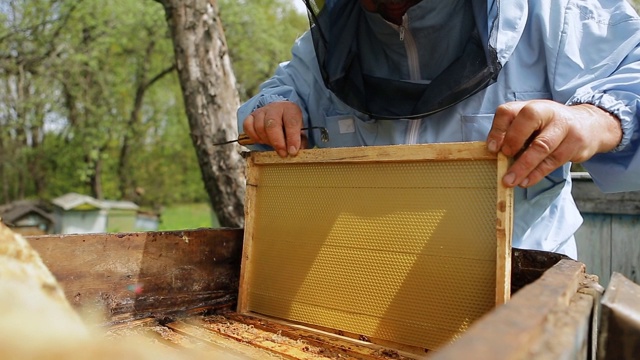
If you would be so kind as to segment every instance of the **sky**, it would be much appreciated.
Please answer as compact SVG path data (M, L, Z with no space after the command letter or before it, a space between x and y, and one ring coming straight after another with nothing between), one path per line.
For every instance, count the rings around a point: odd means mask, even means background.
M296 9L302 13L306 13L306 8L303 0L290 0L294 5Z

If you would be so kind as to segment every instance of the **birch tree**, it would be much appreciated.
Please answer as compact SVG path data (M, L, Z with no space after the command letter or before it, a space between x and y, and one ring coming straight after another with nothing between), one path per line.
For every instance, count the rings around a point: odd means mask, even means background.
M196 151L204 183L213 208L222 227L242 227L244 223L244 162L236 145L215 146L213 144L237 137L235 114L239 104L236 83L216 2L215 0L155 0L164 6L167 21L173 41L175 61L180 81L193 144Z

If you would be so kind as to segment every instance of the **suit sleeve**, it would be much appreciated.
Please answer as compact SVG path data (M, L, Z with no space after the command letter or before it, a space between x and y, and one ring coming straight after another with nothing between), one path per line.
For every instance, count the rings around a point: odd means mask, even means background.
M640 160L638 136L638 118L640 107L640 21L634 10L623 0L602 0L600 1L569 1L565 9L560 34L557 38L557 54L550 68L552 72L553 86L557 98L566 100L566 105L585 104L592 104L616 116L620 121L623 134L622 140L616 149L608 153L598 154L583 164L601 190L607 192L614 192L640 190Z
M281 101L289 101L298 105L302 110L304 126L308 126L309 120L308 102L313 101L313 88L322 85L318 84L319 72L312 41L311 34L307 32L297 40L292 49L292 57L290 61L279 64L274 75L260 86L259 93L240 106L237 112L238 130L242 132L244 121L253 111L270 103ZM271 148L263 145L252 145L248 147L254 150L266 150Z

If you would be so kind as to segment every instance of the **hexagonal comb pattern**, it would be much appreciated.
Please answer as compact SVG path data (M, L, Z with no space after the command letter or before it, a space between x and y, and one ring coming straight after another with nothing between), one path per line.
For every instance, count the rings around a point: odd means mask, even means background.
M496 262L496 162L488 161L443 161L392 163L344 163L259 166L256 188L251 267L248 271L248 307L250 311L280 318L312 324L399 343L434 349L453 340L473 322L495 306Z

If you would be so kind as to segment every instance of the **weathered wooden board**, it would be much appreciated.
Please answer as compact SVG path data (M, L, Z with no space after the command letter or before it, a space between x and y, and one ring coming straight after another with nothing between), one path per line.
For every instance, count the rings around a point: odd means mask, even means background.
M598 360L634 360L640 358L640 285L636 284L619 273L614 272L608 287L602 300L602 321L598 356Z
M108 340L97 331L88 327L71 307L57 281L44 264L39 255L24 238L12 233L7 227L0 223L0 359L48 359L55 360L94 359L98 360L117 359L186 359L174 354L169 354L154 347L149 347L137 342L131 336L116 342Z
M113 322L185 310L198 307L211 307L217 304L227 306L235 300L237 292L242 238L242 230L219 230L202 229L186 231L114 234L95 234L28 237L29 242L41 254L46 264L64 288L67 297L75 308L98 321Z
M617 272L622 274L635 283L640 284L640 217L627 215L613 215L613 223L617 225L612 227L611 246L611 272Z
M456 143L419 145L305 150L293 158L282 159L272 152L252 153L248 158L245 236L238 311L243 314L254 312L367 338L432 349L457 337L475 320L510 297L512 189L503 188L501 179L508 166L507 158L488 153L484 143Z
M572 173L573 184L572 193L579 210L583 213L602 214L620 214L635 215L640 214L640 191L605 193L598 188L592 180L588 173Z
M602 285L607 286L612 272L617 271L633 281L640 282L640 268L638 264L640 253L640 191L615 193L604 193L598 189L587 173L572 173L573 185L572 194L584 219L583 225L576 234L576 239L578 247L578 259L586 264L587 272L599 276Z
M588 273L596 275L599 277L601 284L605 285L608 284L612 269L612 216L607 214L596 214L589 213L583 214L584 222L575 235L578 252L578 260L586 264Z
M594 351L590 349L592 337L591 324L595 298L589 294L598 290L597 280L593 277L585 274L584 264L571 260L562 260L543 274L541 278L517 292L508 303L499 307L472 326L462 338L433 355L433 360L466 359L508 360L527 359L587 359Z
M191 358L253 359L282 358L296 359L303 358L318 360L327 358L380 360L422 358L414 349L370 344L369 339L353 340L340 335L259 316L250 316L229 312L208 316L204 310L215 308L218 303L230 309L235 297L216 298L212 295L212 302L192 311L182 311L198 305L185 298L178 299L167 295L173 287L174 278L166 274L168 264L183 264L191 261L198 270L191 280L180 281L193 283L181 286L183 296L204 278L213 283L228 282L217 277L234 278L219 268L229 266L237 279L239 272L239 248L227 256L223 250L232 242L239 246L242 236L242 229L205 229L196 231L109 235L69 235L29 239L44 251L42 258L54 268L63 269L61 286L75 290L66 292L72 302L76 293L86 294L80 299L87 303L93 298L105 312L109 309L99 301L105 296L120 301L135 301L131 291L122 294L122 288L128 289L131 281L125 274L135 274L130 269L141 265L140 273L158 276L156 285L144 288L147 296L156 299L158 303L146 312L153 316L135 320L142 313L134 312L115 313L114 318L126 320L111 326L106 338L116 342L103 342L90 348L99 356L111 354L138 354L145 351L146 358ZM592 281L582 275L583 283L577 286L573 281L582 277L573 262L546 275L545 270L561 259L561 255L536 251L513 249L513 291L523 287L507 305L497 309L496 314L505 306L514 306L511 312L518 315L502 317L501 326L484 325L484 331L469 330L454 346L466 347L460 358L500 359L499 355L509 356L515 353L500 350L515 339L515 345L532 346L517 353L526 355L538 350L538 359L558 354L555 340L550 344L542 341L520 342L528 337L531 330L534 336L545 334L544 339L564 338L558 346L573 352L577 345L567 345L566 339L577 339L584 346L584 314L589 308L589 299L571 294L578 288L588 285ZM121 343L141 335L148 338L148 342L137 342L134 349L120 347ZM486 344L485 352L467 346L469 342ZM198 254L208 254L214 265L208 267ZM121 269L107 274L102 270L115 267ZM545 315L535 311L541 309L553 308ZM494 318L494 311L477 324ZM36 334L19 338L32 341ZM561 275L565 281L549 281ZM50 337L48 327L41 334ZM489 334L494 343L485 343ZM145 246L156 248L144 253ZM529 289L526 285L533 282L535 287ZM195 292L197 303L201 293ZM552 331L563 328L562 334ZM194 245L198 250L187 250ZM159 262L155 267L149 262ZM554 296L558 305L554 307ZM183 241L176 243L176 237Z
M640 283L640 235L640 216L632 215L620 215L583 213L584 223L576 234L576 238L578 249L578 259L586 264L588 272L598 276L602 285L607 287L612 272L619 272L633 281Z
M341 339L337 337L299 329L294 326L253 317L240 315L233 312L224 312L214 315L196 314L178 319L170 319L159 323L158 319L148 318L111 326L106 336L111 340L126 339L132 336L145 341L153 347L159 348L168 354L177 353L191 359L220 359L229 360L252 359L258 360L269 359L324 360L334 359L351 360L413 360L420 357L402 355L400 351L367 343L358 344L354 341Z

